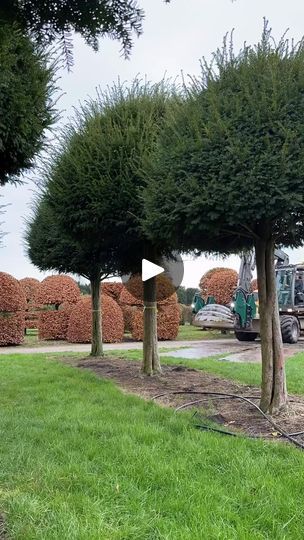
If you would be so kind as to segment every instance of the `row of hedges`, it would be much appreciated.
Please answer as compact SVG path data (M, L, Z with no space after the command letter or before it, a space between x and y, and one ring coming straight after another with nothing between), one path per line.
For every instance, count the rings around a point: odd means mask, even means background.
M19 282L8 274L0 273L0 345L20 344L23 340L25 328L38 328L39 338L45 340L63 340L67 339L71 342L82 342L86 343L91 341L91 297L82 297L78 285L71 277L63 275L49 276L41 282L32 278L25 278ZM142 292L142 282L140 276L134 276L130 281L129 291L120 283L103 283L101 287L102 309L102 323L103 341L108 342L118 342L122 340L125 328L131 332L133 338L139 341L143 339L143 302L140 296ZM177 336L180 317L180 313L176 294L172 290L166 279L160 276L158 280L158 329L159 339L173 339Z
M157 277L157 306L158 312L157 316L158 324L158 340L174 340L177 336L179 330L180 314L180 310L175 291L171 284L165 276L161 275ZM125 323L125 329L131 333L133 339L139 341L143 341L143 284L140 275L135 275L129 280L127 288L122 287L118 302L122 309Z

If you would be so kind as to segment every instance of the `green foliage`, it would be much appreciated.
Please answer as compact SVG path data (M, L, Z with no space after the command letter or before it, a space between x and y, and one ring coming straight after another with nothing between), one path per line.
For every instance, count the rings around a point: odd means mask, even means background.
M94 258L102 266L103 260L107 262L113 273L135 272L139 270L140 261L144 251L145 236L142 230L142 221L144 213L142 194L144 183L143 173L146 163L150 160L166 113L169 91L163 84L151 86L136 80L130 89L118 85L99 95L97 100L88 102L78 113L74 123L67 127L63 135L57 154L51 162L45 178L45 198L56 219L56 225L86 251L91 251L90 261Z
M186 305L186 288L183 286L179 286L176 292L177 292L178 301L181 305L182 304Z
M184 286L180 286L177 290L178 302L185 305L191 305L192 302L195 294L199 290L195 288L185 288Z
M88 241L71 237L66 229L60 226L60 221L55 213L46 200L45 196L38 196L34 205L32 215L27 219L24 239L27 253L32 263L42 271L53 270L65 273L72 273L81 275L88 279L100 274L102 269L103 277L108 277L112 273L111 258L111 254L98 245L96 250L94 239ZM64 213L64 207L60 210Z
M30 38L22 34L16 25L0 25L0 126L0 185L17 178L23 171L33 166L35 156L43 147L45 130L51 126L55 117L51 99L54 91L53 80L54 71L52 67L47 67L47 62L50 60Z
M90 284L83 283L78 281L77 283L80 289L82 294L85 295L90 295L91 293L91 288Z
M1 0L0 18L11 21L18 21L19 25L33 34L41 41L49 42L60 38L67 59L71 61L71 44L70 33L73 31L82 35L87 43L96 50L98 49L98 40L106 35L121 42L124 51L127 56L132 46L133 33L138 36L142 33L142 22L145 14L139 7L137 0L89 0L55 0L48 2L41 0L30 0L25 2L21 0Z
M195 294L199 292L199 289L195 288L187 288L186 291L186 305L191 305L193 301L194 297Z
M159 159L154 171L154 182L150 182L147 191L147 228L153 237L169 239L173 245L185 250L193 249L225 253L234 252L252 245L256 238L272 239L277 244L295 247L300 245L304 237L303 219L304 199L303 181L304 173L304 132L303 127L304 105L303 95L304 79L304 41L295 44L283 38L275 45L266 22L261 42L256 47L246 46L236 55L233 51L233 45L225 40L223 48L215 52L211 66L202 61L200 80L192 80L189 88L185 89L184 104L176 110L159 146Z
M124 540L166 539L189 540L236 538L255 540L274 538L278 540L300 540L303 536L303 519L302 515L304 454L287 445L199 432L192 427L189 413L174 414L172 410L121 392L111 382L99 379L94 374L55 362L54 356L32 355L0 356L0 427L1 431L0 506L6 518L8 536L17 540L99 539Z

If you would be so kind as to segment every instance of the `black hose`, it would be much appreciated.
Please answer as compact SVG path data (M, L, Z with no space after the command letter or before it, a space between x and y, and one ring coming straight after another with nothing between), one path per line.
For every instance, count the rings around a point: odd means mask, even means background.
M294 438L293 434L291 435L286 432L279 426L255 403L248 397L238 395L234 394L220 392L200 391L173 391L171 392L166 392L152 397L152 400L165 396L169 395L192 394L211 396L215 397L219 396L223 396L228 397L232 399L239 399L249 404L255 408L275 429L279 433L290 441L298 447L304 450L304 445Z

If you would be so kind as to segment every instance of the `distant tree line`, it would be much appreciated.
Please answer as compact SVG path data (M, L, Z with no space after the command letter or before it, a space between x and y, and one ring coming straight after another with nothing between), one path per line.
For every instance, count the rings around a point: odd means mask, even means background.
M195 288L185 288L184 286L180 286L177 290L178 302L185 305L191 305L195 294L199 292L199 289Z

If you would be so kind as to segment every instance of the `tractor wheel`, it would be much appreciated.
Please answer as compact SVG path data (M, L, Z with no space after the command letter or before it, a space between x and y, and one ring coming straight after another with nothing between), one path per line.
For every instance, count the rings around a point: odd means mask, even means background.
M283 315L280 317L282 338L284 343L290 343L292 344L297 343L300 335L300 331L299 324L297 318L291 315Z
M259 333L251 332L247 332L235 331L235 336L238 340L239 341L246 342L251 342L255 340L257 338L258 334Z

